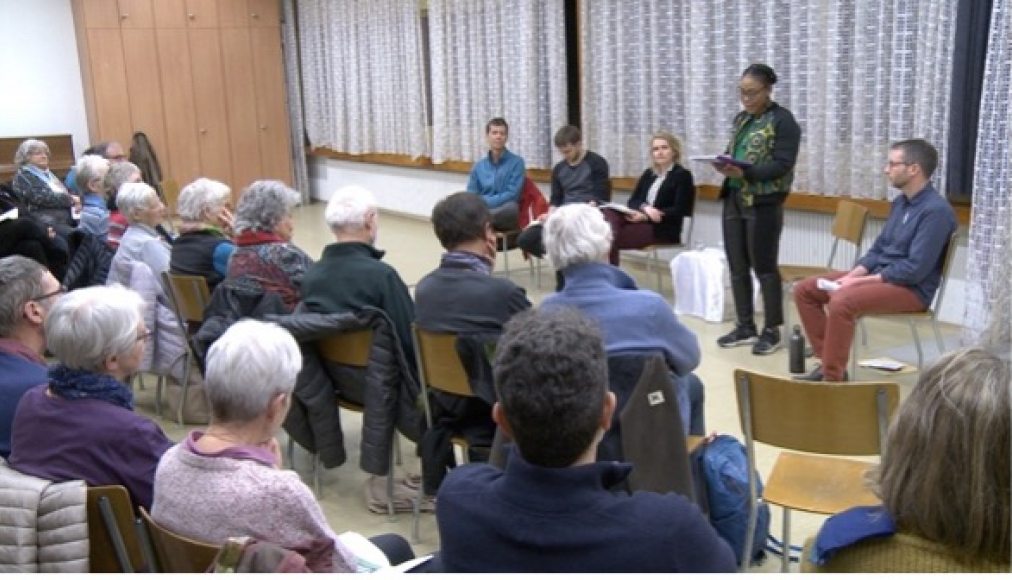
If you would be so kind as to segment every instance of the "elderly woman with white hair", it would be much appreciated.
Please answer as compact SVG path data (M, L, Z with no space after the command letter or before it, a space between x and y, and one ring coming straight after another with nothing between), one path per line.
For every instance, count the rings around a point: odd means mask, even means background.
M200 178L181 189L177 204L177 215L183 220L179 228L180 235L173 244L171 252L170 269L171 273L204 277L212 291L227 275L228 261L236 247L229 237L233 226L233 217L230 209L231 189L223 183L205 178Z
M110 168L110 161L98 155L83 155L75 166L75 178L76 186L82 197L82 206L79 229L95 236L105 242L108 236L110 212L108 208L106 197L105 177Z
M51 226L60 236L66 237L74 227L70 208L80 207L80 200L69 192L63 183L49 168L50 149L44 141L33 139L27 139L20 144L13 160L18 169L11 186L27 211L46 225Z
M571 204L557 208L546 221L543 232L546 251L553 266L563 274L564 288L544 299L542 307L574 307L595 320L601 328L607 354L644 354L654 352L662 353L670 370L675 376L683 424L692 435L703 435L705 431L703 408L703 384L691 371L700 363L700 350L697 337L677 320L670 305L656 292L638 289L633 279L623 271L607 262L612 243L612 229L599 209L586 204Z
M22 396L13 420L10 465L19 471L54 481L81 479L92 485L122 485L127 488L135 504L147 507L151 505L153 481L158 460L172 444L156 424L133 411L133 396L127 381L139 368L145 344L151 336L141 316L142 299L134 292L121 286L85 288L66 294L56 301L45 320L45 333L48 349L59 362L49 369L49 382L29 390Z
M395 563L412 558L411 549L400 536L374 538L374 542L346 543L347 536L334 533L312 493L293 470L283 470L280 447L276 438L290 406L297 376L302 366L302 354L293 336L275 324L247 319L233 324L208 350L205 375L206 390L211 406L211 420L206 430L193 432L166 453L159 464L155 479L152 518L172 531L207 543L220 544L235 536L251 536L304 554L312 570L342 572L375 569L388 561L375 547L380 546Z
M291 312L300 300L300 289L303 276L313 261L306 253L291 242L294 227L292 210L300 201L300 194L279 181L271 180L260 180L252 183L244 190L239 200L234 225L236 249L229 261L227 279L236 280L238 284L258 293L274 293L281 297L285 307Z
M127 161L112 164L105 177L103 184L108 193L107 206L110 212L108 237L107 241L113 249L118 248L119 243L129 224L118 208L116 200L120 187L126 183L137 183L142 181L142 173L136 165ZM156 227L160 234L162 234L160 227Z

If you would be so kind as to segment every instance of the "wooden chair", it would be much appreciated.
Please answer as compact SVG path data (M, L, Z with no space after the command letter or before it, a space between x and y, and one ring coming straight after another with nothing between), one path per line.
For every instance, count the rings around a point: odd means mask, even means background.
M139 536L132 503L127 489L120 485L88 487L87 494L87 508L89 543L89 571L93 573L132 573L144 570L145 564L154 563L145 539Z
M140 516L151 540L158 563L158 571L165 573L202 573L208 571L220 550L220 546L206 543L182 536L167 529L155 522L144 508L139 507Z
M456 349L457 333L441 333L424 330L413 324L412 328L418 373L427 428L433 429L433 419L429 396L429 389L461 397L475 397L466 372ZM469 445L467 440L462 434L454 434L451 438L451 445L462 448L462 463L469 463ZM419 537L418 526L420 517L419 508L423 493L422 487L419 487L418 497L415 504L413 527L413 540L418 541Z
M194 366L195 356L189 339L203 321L205 310L210 301L210 292L205 277L174 274L162 272L162 282L186 341L185 362L180 402L178 408L177 419L178 425L183 425L185 405L191 370ZM160 415L162 382L160 380L156 394L156 410Z
M950 272L960 237L959 231L952 235L944 252L942 266L940 284L931 304L925 311L917 312L881 314L867 314L858 319L859 322L866 318L897 319L903 319L907 322L913 337L918 359L918 369L924 369L923 349L917 327L917 322L928 320L931 324L940 356L945 352L945 345L938 326L937 313L944 297L950 276ZM851 377L856 377L858 357L858 346L855 339L852 344L851 363ZM863 342L867 343L867 334Z
M656 269L657 287L657 291L663 294L663 272L671 270L665 270L665 265L669 264L672 259L662 260L658 251L668 249L674 249L680 251L684 251L692 248L693 241L693 233L695 220L692 214L683 218L683 226L686 220L688 220L688 225L685 229L684 241L680 243L661 243L653 244L636 251L647 252L646 265L648 275L652 264ZM698 195L698 187L694 193L695 198L693 204L693 208L697 207Z
M751 553L759 500L783 507L783 554L782 571L788 572L790 536L790 509L822 514L834 514L854 506L881 503L865 485L864 475L873 464L849 459L829 457L824 455L878 455L883 447L888 424L899 403L899 385L887 382L867 383L816 383L769 376L736 368L734 373L739 411L749 465L750 517L745 539L745 554ZM804 453L782 452L776 459L761 498L757 493L755 441ZM742 568L747 571L748 558L744 558Z
M862 243L869 212L868 208L851 201L842 199L838 202L831 228L833 243L825 266L820 266L785 264L778 266L784 289L783 295L785 303L784 314L784 327L790 331L789 310L786 306L786 301L792 294L792 288L798 282L808 277L822 275L832 272L835 257L841 240L851 243L855 249L853 265L861 257Z

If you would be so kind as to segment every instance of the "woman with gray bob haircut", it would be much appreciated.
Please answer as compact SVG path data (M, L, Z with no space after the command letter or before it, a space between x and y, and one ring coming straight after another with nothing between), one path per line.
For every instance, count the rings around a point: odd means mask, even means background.
M612 230L599 208L584 204L570 204L558 208L550 215L544 227L544 243L550 262L555 269L562 270L572 265L590 262L599 262L608 256L612 240Z
M151 506L154 474L159 458L172 444L158 426L149 419L133 412L133 396L127 381L140 367L146 342L151 338L141 315L142 297L129 289L116 285L107 287L91 287L73 291L56 301L44 322L48 347L59 362L49 369L49 382L27 391L19 402L13 423L10 465L19 471L53 481L84 480L90 485L125 485L136 505Z
M315 571L347 572L389 563L375 545L353 552L330 527L312 492L294 471L281 469L282 457L276 436L290 408L295 381L302 366L302 354L292 335L275 324L246 319L231 326L208 350L204 383L211 405L211 421L205 431L195 431L165 454L155 478L153 519L174 531L208 543L223 544L229 537L247 535L298 551L322 543L331 557L307 564Z
M302 250L291 243L293 224L292 209L300 202L300 194L279 181L261 180L253 183L243 191L238 204L234 227L236 248L228 262L226 282L242 287L244 291L261 295L276 294L281 300L286 310L291 313L300 299L300 288L303 276L313 260Z

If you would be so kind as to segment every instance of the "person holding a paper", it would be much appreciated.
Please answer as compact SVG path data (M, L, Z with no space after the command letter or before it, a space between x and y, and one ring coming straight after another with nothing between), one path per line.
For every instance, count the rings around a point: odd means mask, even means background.
M778 262L779 243L783 222L783 203L789 193L800 143L801 131L791 112L771 99L772 88L778 79L772 68L764 64L751 64L743 73L739 83L739 95L744 109L734 117L731 139L725 153L734 159L734 163L716 159L712 164L725 178L719 195L723 200L723 239L730 272L737 319L735 329L717 340L719 346L726 348L753 343L752 353L756 355L772 354L782 345L779 327L783 322L781 281ZM765 315L763 330L758 334L754 319L752 270L759 280Z
M609 256L609 263L619 266L619 251L623 249L640 249L657 243L680 244L683 218L692 215L695 198L695 189L692 174L680 165L682 149L680 141L671 133L660 131L653 135L650 142L651 166L640 177L626 207L615 204L603 204L602 210L613 231L613 241Z
M823 365L803 378L818 381L847 381L846 368L852 344L856 319L865 314L898 313L923 311L929 306L940 283L943 260L950 238L957 226L954 210L929 182L938 160L937 150L929 143L919 138L895 143L890 148L884 171L891 185L903 193L893 201L886 224L870 249L851 271L807 278L795 286L794 296L805 332Z

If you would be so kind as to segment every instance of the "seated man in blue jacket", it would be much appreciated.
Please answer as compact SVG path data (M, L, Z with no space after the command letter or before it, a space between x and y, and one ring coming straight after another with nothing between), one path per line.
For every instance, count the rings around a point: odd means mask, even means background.
M734 554L695 505L683 496L650 492L614 493L609 489L626 479L632 468L631 464L595 461L598 445L611 423L617 400L608 389L607 362L601 334L591 322L573 308L519 313L506 326L493 364L500 399L493 408L493 419L516 443L503 471L487 464L468 464L450 471L438 493L436 517L441 539L440 568L447 572L728 572L735 570Z
M518 228L519 204L525 177L525 164L523 158L509 151L506 147L508 136L508 125L504 118L497 117L490 120L486 126L486 137L489 148L488 154L476 162L471 171L467 186L467 191L481 195L492 215L492 227L498 231L508 231Z

